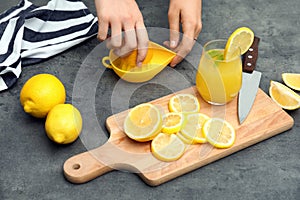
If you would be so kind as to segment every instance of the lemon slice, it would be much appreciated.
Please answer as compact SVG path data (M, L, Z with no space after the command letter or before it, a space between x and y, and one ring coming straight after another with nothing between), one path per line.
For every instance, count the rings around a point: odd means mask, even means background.
M280 83L275 81L272 81L270 82L269 93L274 102L284 109L288 110L292 110L297 109L300 107L300 96L292 90L286 86Z
M195 143L204 143L207 141L205 135L204 137L202 129L205 122L209 119L210 119L207 115L200 113L196 113L194 114L189 114L187 117L186 122L182 128L181 132L183 136L189 140L194 142Z
M241 54L242 55L248 51L254 40L254 34L252 30L246 27L241 27L237 29L230 35L230 36L227 41L224 52L224 58L227 60L236 56L237 48L238 47L240 48Z
M131 109L127 116L126 116L124 124L124 131L128 137L134 140L142 142L151 140L152 139L159 133L162 127L162 121L161 117L160 112L156 106L149 103L145 103L137 106Z
M169 104L169 110L172 112L191 113L199 112L200 108L200 105L198 100L194 95L188 94L177 94L170 99Z
M224 120L219 118L209 118L205 123L203 127L203 133L205 136L208 142L215 147L220 148L227 148L231 147L234 143L236 137L235 130L232 126L231 124Z
M183 141L175 134L170 134L160 133L152 140L151 145L151 149L154 156L158 159L163 161L167 161L167 162L176 160L180 158L184 153L185 149L185 145Z
M196 144L196 141L192 139L192 140L184 136L181 132L177 132L176 134L178 137L179 138L185 143L188 144Z
M162 132L165 133L171 134L180 131L180 130L182 126L184 121L184 117L183 114L179 113L171 112L173 113L168 113L163 116L162 119L163 119Z
M282 78L285 84L291 88L295 90L300 91L300 74L298 73L283 73L282 76Z

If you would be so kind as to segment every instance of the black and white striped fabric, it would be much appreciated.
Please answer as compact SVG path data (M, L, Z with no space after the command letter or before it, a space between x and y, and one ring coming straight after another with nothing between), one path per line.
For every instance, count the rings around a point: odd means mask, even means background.
M35 64L45 59L62 52L67 49L75 45L80 43L93 36L97 33L97 19L82 2L74 0L50 0L47 5L40 7L33 5L29 0L22 0L18 5L0 14L0 92L9 88L16 82L20 75L23 66Z

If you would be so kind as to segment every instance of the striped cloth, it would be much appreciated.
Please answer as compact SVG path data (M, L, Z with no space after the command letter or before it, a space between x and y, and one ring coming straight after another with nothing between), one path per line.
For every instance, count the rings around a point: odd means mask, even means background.
M35 64L44 60L88 39L97 33L97 19L87 8L82 2L74 0L50 0L46 6L39 7L34 5L27 0L22 0L18 5L0 14L0 91L6 90L15 84L21 73L21 68L28 65Z

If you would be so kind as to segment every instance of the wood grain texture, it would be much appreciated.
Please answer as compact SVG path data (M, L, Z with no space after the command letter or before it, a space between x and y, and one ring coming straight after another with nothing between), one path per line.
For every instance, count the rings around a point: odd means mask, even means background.
M163 162L155 158L152 154L150 148L150 142L136 142L128 138L123 131L123 123L125 118L129 111L127 110L107 118L106 123L107 128L110 133L110 138L104 145L93 150L76 155L68 159L64 165L64 172L65 176L70 182L77 183L84 183L112 170L124 170L136 173L149 185L156 186L222 158L247 147L290 129L294 123L293 119L270 99L261 89L259 89L253 107L244 123L240 125L238 121L237 112L237 99L223 106L212 106L203 101L194 87L191 87L176 93L189 93L195 95L199 99L201 107L200 112L206 114L211 117L217 117L225 119L231 123L236 131L237 137L234 145L227 149L219 149L215 148L209 144L199 144L187 146L186 152L179 160L171 162ZM175 93L149 102L158 106L162 112L168 112L168 101Z

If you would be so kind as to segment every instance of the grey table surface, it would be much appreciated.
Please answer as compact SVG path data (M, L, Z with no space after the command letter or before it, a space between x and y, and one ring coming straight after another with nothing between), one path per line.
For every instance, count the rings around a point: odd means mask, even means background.
M100 65L100 58L108 52L103 45L95 37L39 64L23 68L21 76L15 86L7 91L0 93L0 117L1 121L0 132L0 199L6 200L29 199L140 199L300 199L300 110L289 112L295 121L293 128L278 135L165 183L156 187L147 186L138 175L121 171L113 171L84 184L78 185L68 182L63 175L62 167L65 160L74 155L85 151L91 147L86 145L83 139L76 140L73 144L65 146L55 144L48 139L44 130L44 120L37 120L24 113L19 102L19 93L25 81L35 74L40 73L50 73L55 75L64 83L67 93L67 102L72 103L77 83L81 68L84 64ZM284 72L291 72L300 73L300 28L300 0L264 0L243 1L233 0L225 1L211 0L203 2L203 29L198 39L198 46L210 40L218 38L227 38L234 29L241 26L247 26L253 29L256 35L261 38L260 49L257 70L262 71L261 89L268 94L270 80L282 81L280 76ZM111 70L105 70L99 65L100 74L94 85L94 113L102 131L95 145L102 145L110 135L105 129L105 119L114 113L112 98L122 82ZM167 68L156 78L157 82L146 83L137 88L127 102L128 107L172 93L168 86L172 81L168 73L183 76L189 86L195 84L195 64L187 58L173 70ZM168 28L167 14L168 6L168 1L162 0L148 1L138 1L147 27ZM0 7L1 12L16 4L17 0L6 1L1 0ZM86 0L84 2L95 15L94 2ZM38 5L45 5L47 1L31 0ZM160 83L160 79L169 80L166 86ZM196 59L198 50L194 48Z

